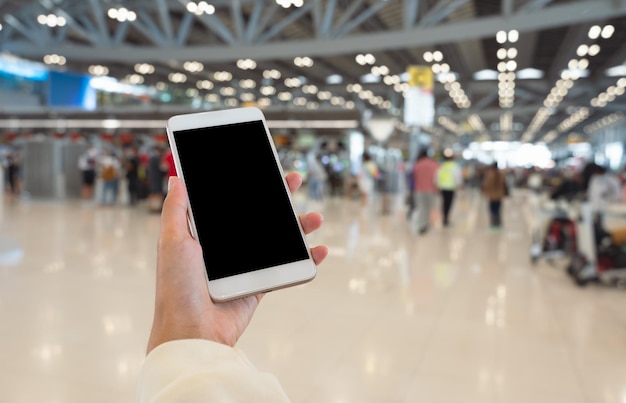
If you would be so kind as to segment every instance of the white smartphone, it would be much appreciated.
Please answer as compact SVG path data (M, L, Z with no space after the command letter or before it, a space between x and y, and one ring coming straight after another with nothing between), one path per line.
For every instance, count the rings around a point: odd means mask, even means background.
M304 283L314 279L317 271L279 160L275 146L262 111L254 106L178 115L168 118L166 129L178 176L185 182L189 198L189 222L192 233L202 247L210 297L216 301L225 301Z

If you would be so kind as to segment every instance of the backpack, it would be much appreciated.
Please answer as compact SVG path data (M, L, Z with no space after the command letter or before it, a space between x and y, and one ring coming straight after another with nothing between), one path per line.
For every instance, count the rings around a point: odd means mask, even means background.
M101 179L105 181L109 181L113 180L117 178L117 173L115 168L112 164L110 165L106 165L103 169L101 173Z

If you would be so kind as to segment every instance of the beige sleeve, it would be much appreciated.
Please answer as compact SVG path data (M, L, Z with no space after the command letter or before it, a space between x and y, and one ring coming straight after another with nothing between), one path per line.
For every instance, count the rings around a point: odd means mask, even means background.
M139 377L137 399L137 403L204 402L290 402L277 379L272 374L263 372L255 368L241 351L225 345L205 340L178 340L162 344L151 351L145 359Z

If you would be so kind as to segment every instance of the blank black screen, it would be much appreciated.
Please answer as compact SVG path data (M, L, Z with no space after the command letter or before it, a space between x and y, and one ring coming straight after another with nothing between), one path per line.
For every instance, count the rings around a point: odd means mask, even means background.
M200 243L202 247L209 280L213 280L301 260L308 258L306 246L302 238L282 180L280 171L262 121L249 122L178 131L173 133Z

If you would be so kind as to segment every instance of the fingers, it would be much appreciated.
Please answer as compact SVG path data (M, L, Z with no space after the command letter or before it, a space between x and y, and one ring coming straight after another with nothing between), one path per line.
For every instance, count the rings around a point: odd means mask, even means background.
M318 212L312 212L304 215L300 216L300 220L305 234L308 234L320 228L323 222L323 215Z
M180 178L174 176L169 178L167 195L164 201L161 216L161 233L174 238L191 236L188 227L187 215L188 201L186 190L184 184Z
M328 254L328 249L325 245L322 245L311 248L311 254L314 261L316 265L317 265L321 264Z
M292 193L293 193L299 189L302 184L302 177L299 173L295 172L291 172L285 176L289 188Z

